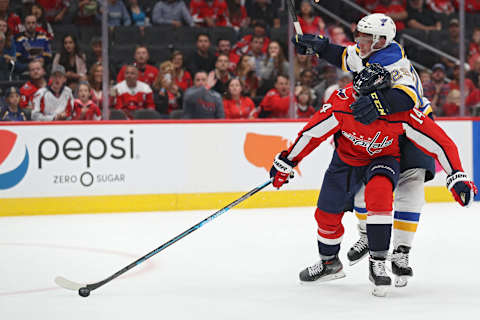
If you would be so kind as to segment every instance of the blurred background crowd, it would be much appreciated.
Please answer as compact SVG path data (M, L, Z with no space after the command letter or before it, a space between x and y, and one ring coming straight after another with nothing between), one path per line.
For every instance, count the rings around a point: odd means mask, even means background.
M197 119L308 118L327 100L334 90L344 87L352 80L352 76L313 56L296 55L289 44L289 22L285 0L18 0L0 0L0 120L7 121L99 120L104 119ZM384 13L392 17L397 27L397 38L420 74L425 96L430 99L436 116L459 116L461 97L459 83L460 26L457 0L375 0L339 1L319 0L317 4L304 0L295 2L299 21L304 32L325 35L333 43L345 46L353 44L352 32L357 21L368 12ZM464 100L466 116L480 115L480 1L465 0L466 75ZM108 39L108 61L103 61L101 23L104 1L107 5ZM108 69L109 80L107 93L102 86L103 70ZM108 113L102 110L103 95L108 95Z

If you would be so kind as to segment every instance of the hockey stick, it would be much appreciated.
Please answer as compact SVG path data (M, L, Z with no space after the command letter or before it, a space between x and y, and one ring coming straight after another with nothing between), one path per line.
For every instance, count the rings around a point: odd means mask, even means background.
M160 246L112 275L104 280L91 284L77 283L60 276L55 278L55 283L59 286L66 289L77 291L77 289L81 297L87 297L90 293L90 291L94 290L104 285L131 269L147 260L153 256L201 227L237 205L255 194L271 184L272 180L268 180L260 186L256 187L236 200L226 206L185 231Z
M286 3L287 1L288 10L291 16L296 34L299 35L303 35L303 32L300 24L298 20L297 16L295 12L295 8L293 0L287 0ZM306 55L312 55L313 53L313 49L311 48L307 48Z

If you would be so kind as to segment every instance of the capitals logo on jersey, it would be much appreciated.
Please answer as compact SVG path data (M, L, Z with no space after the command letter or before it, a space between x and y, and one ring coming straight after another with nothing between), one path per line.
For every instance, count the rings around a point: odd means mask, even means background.
M20 183L25 176L27 172L29 164L29 154L26 145L18 139L18 135L8 130L0 130L0 190L10 189Z
M382 152L383 149L391 145L392 145L394 138L388 139L390 137L386 136L381 142L377 142L377 140L381 134L381 131L378 131L373 138L369 138L365 139L363 136L357 137L355 133L349 133L343 130L342 131L342 135L351 141L354 145L363 147L366 149L367 153L373 156L374 154Z

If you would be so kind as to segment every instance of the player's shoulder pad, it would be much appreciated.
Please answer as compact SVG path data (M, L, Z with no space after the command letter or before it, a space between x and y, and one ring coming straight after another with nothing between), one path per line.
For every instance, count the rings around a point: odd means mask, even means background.
M383 66L387 66L395 63L404 58L405 58L405 54L403 48L396 42L392 42L389 46L374 53L369 59L368 63L378 63Z

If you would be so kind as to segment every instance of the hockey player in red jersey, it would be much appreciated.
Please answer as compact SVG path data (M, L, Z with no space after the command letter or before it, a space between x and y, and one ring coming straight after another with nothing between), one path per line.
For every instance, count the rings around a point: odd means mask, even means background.
M374 285L374 294L381 296L386 295L386 288L391 285L391 280L385 269L385 261L389 249L392 224L393 191L398 180L400 168L400 137L405 135L409 139L420 149L438 160L447 174L447 186L461 206L468 206L477 192L476 188L463 171L456 146L441 128L417 109L399 112L391 115L382 115L370 125L365 125L355 120L350 107L357 102L357 92L365 92L365 87L373 88L368 98L374 102L381 112L385 101L379 98L377 89L390 87L391 76L389 72L378 64L372 64L360 72L355 78L353 84L344 89L338 90L331 97L300 132L294 144L287 150L277 155L270 172L274 187L279 188L286 183L294 167L306 156L330 136L334 135L336 148L330 165L325 175L318 201L315 216L318 226L317 236L320 261L302 271L299 278L302 282L325 281L344 277L338 254L344 230L341 222L345 209L351 209L353 198L364 182L365 186L365 199L367 210L367 236L370 253L369 278Z

